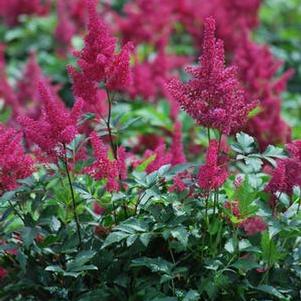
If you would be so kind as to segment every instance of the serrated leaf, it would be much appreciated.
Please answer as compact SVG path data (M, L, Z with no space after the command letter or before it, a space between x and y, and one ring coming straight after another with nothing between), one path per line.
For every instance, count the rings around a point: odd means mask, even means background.
M254 138L242 132L241 133L237 133L236 136L237 143L232 144L231 147L233 150L239 153L246 154L248 154L252 152L254 148Z

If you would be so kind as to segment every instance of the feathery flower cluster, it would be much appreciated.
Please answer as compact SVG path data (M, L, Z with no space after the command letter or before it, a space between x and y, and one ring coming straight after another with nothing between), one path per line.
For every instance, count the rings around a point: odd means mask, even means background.
M147 166L146 171L148 173L150 173L157 170L162 166L165 165L170 164L172 158L171 154L166 148L165 144L163 143L161 143L154 151L148 150L145 153L145 157L148 158L154 156L155 156L153 161Z
M289 70L280 77L276 76L283 63L273 57L270 50L267 46L255 44L249 40L246 33L244 37L240 42L235 54L234 62L239 68L239 76L244 86L249 99L260 99L261 112L248 122L247 129L250 134L256 137L262 149L271 144L285 143L290 141L290 128L281 117L281 94L286 88L286 84L288 80L292 75L292 70Z
M273 170L272 177L270 181L266 187L266 191L267 191L273 194L272 201L275 201L275 193L279 192L283 192L289 195L293 194L293 186L301 186L301 172L300 174L301 166L301 141L299 140L291 143L287 145L287 149L289 153L290 157L285 159L281 159L277 161L277 167Z
M130 54L132 51L132 45L129 43L122 47L121 51L118 53L115 52L116 44L116 40L111 34L108 28L97 14L95 0L87 0L85 3L89 18L88 27L88 32L85 38L85 47L79 52L75 52L80 70L70 66L67 67L68 72L72 79L73 83L73 94L77 97L83 99L84 103L83 111L95 113L96 119L103 118L107 115L107 104L109 100L106 92L98 88L101 81L109 94L113 90L123 90L128 87L131 81L130 64L129 65Z
M198 183L200 187L205 190L213 190L219 188L226 180L228 176L227 167L225 163L223 158L219 157L219 143L215 140L211 140L208 148L206 157L206 161L204 165L200 166L198 177Z
M32 174L33 170L33 161L30 156L25 154L21 144L22 134L11 128L5 128L0 124L0 195L6 190L11 190L17 188L18 186L17 180L26 178Z
M122 148L118 150L118 160L113 159L112 161L109 157L109 150L107 146L106 147L94 131L90 135L92 147L94 152L95 160L93 164L85 168L84 172L88 173L92 177L96 180L106 180L106 189L109 191L118 191L120 187L119 179L125 179L127 175L127 171L125 163L126 154L124 149Z
M261 217L257 216L253 216L249 218L248 218L242 222L241 222L239 226L245 231L248 236L251 236L262 232L266 230L267 226L263 219Z
M53 96L50 90L46 87L45 83L39 82L39 90L40 96L43 102L42 115L37 121L26 116L20 116L18 119L19 123L24 127L24 131L27 139L37 145L43 153L51 157L55 161L64 155L64 147L71 142L77 133L77 121L81 113L83 103L80 99L76 102L71 112L69 112L61 101Z
M174 79L169 83L168 87L174 98L178 100L182 108L201 125L210 128L214 128L225 134L232 134L240 130L244 125L247 120L248 113L254 108L257 102L249 102L236 76L237 71L235 67L224 68L224 55L223 42L215 39L215 22L213 18L207 18L205 22L203 53L200 59L200 65L194 68L192 67L186 69L194 77L186 83L182 83L178 80Z
M78 59L78 64L82 71L77 71L73 68L69 68L69 72L74 81L74 94L79 97L82 97L84 101L91 102L96 99L97 86L99 82L103 82L107 90L123 90L130 82L130 70L129 59L133 46L129 43L122 47L121 51L118 53L115 52L116 44L116 40L111 34L108 28L97 14L95 0L87 0L89 17L88 29L88 33L85 37L85 47L79 52L75 52L75 55Z

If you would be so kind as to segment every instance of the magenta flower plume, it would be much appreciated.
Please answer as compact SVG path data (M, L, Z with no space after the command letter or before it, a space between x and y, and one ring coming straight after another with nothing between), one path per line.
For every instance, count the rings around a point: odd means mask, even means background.
M166 147L164 143L162 143L164 142L160 143L154 151L148 150L145 153L145 157L148 158L152 156L155 156L154 160L148 165L146 169L147 173L150 173L157 170L162 166L171 163L171 157L172 159L171 153L166 150Z
M289 153L290 157L295 159L300 162L301 162L301 140L296 140L286 145L287 150Z
M40 96L43 102L42 115L37 121L25 116L22 116L18 118L19 123L24 127L24 131L27 139L37 145L41 151L50 156L56 160L64 154L64 146L72 141L77 133L77 121L81 113L81 109L83 104L80 99L76 102L71 112L68 111L60 100L54 97L44 83L40 82L39 89Z
M175 79L168 83L168 87L171 93L185 111L201 125L210 128L214 128L225 134L232 134L238 131L243 127L247 120L248 113L256 106L256 102L248 102L245 93L240 84L237 78L237 71L235 67L224 67L224 49L222 40L215 41L215 21L212 17L205 19L205 25L203 49L203 53L200 59L200 65L196 67L191 67L187 68L187 72L191 74L193 78L186 83L183 83Z
M18 186L17 180L26 178L31 175L34 169L33 164L33 159L29 155L25 154L21 143L22 137L22 133L18 133L16 130L9 128L5 128L0 124L0 195L6 190L11 190L17 188Z
M93 164L85 168L84 171L96 180L107 180L106 187L108 191L115 191L119 190L119 186L118 177L119 177L118 162L115 160L109 160L109 151L107 146L103 144L103 143L99 138L95 132L92 132L90 136L91 140L92 147L94 152L95 160Z
M78 59L78 64L85 77L92 82L104 82L108 90L122 90L130 83L130 70L129 59L133 48L132 44L125 44L119 53L115 53L116 45L116 39L111 34L108 28L98 15L96 9L96 0L87 0L88 11L89 15L88 32L85 38L85 47L79 52L74 53ZM75 87L75 91L80 90Z
M295 141L287 145L287 149L290 155L290 158L282 159L277 161L277 167L273 170L271 179L265 189L267 191L273 194L277 192L283 192L289 195L292 195L294 186L301 186L301 172L300 174L301 166L301 140Z
M228 172L222 161L221 163L218 156L218 142L215 140L211 140L208 148L206 157L206 161L204 165L200 166L198 177L198 183L200 187L205 190L211 190L219 188L226 180L228 176Z
M245 231L248 236L254 235L258 233L260 233L266 230L267 226L263 219L261 217L257 216L253 216L249 218L248 218L242 222L241 222L239 226Z
M174 165L181 164L186 162L186 158L184 152L183 144L182 139L182 126L180 121L177 121L174 126L174 130L172 140L171 148L170 150L172 158L171 160L171 164Z

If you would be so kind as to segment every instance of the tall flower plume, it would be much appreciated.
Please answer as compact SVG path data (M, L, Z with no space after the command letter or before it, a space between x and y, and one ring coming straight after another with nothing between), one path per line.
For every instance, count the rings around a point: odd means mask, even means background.
M98 15L97 13L95 0L87 0L87 4L89 17L88 28L88 33L85 37L84 42L84 48L80 51L75 53L75 55L78 59L78 64L82 72L87 79L92 82L103 82L108 90L122 90L129 84L130 78L130 73L129 58L133 47L131 43L124 45L118 54L116 51L116 39L111 34L107 26ZM75 73L73 71L70 75L74 78ZM75 91L77 91L75 86Z
M61 101L53 96L50 90L46 87L45 83L40 82L39 89L40 96L43 102L42 115L38 120L35 120L25 116L20 116L18 119L19 123L24 127L24 131L27 139L37 145L41 151L56 160L64 154L64 146L72 141L77 133L77 120L81 113L82 103L81 98L76 102L71 112L69 112Z
M116 160L111 160L109 157L109 150L107 146L103 144L103 143L94 131L90 135L92 147L93 149L95 160L91 165L85 168L84 172L88 173L92 177L96 180L106 180L106 187L108 191L117 191L119 188L119 167L122 168L122 176L126 176L125 175L124 165ZM124 158L124 152L122 151L121 157Z
M22 138L22 134L11 128L5 128L0 124L0 195L6 190L11 190L17 188L18 186L17 180L26 178L32 174L33 170L33 162L32 158L28 155L24 153L21 142Z
M169 82L168 87L174 98L177 99L183 109L201 125L210 128L214 128L225 134L232 134L240 130L244 125L247 120L247 115L255 106L257 102L249 102L237 78L237 69L234 67L224 67L224 52L223 41L215 39L215 20L209 16L205 21L203 52L199 62L200 66L187 68L187 72L191 74L192 78L187 83L183 83L176 79Z
M198 183L201 188L205 190L211 190L219 188L226 180L228 176L228 173L226 168L225 163L219 155L219 143L215 140L211 140L208 148L206 157L206 161L204 165L200 166L198 177Z
M301 141L297 140L287 145L287 149L289 153L290 157L283 159L277 161L277 167L273 170L271 179L266 187L266 191L271 192L275 198L275 192L283 192L289 195L292 195L294 186L301 186L301 172L300 174L301 166Z

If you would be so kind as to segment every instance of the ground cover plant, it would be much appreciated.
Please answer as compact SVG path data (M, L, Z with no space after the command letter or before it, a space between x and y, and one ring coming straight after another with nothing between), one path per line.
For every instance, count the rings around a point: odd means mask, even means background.
M297 0L288 4L281 1L239 0L150 0L112 1L82 0L66 1L0 0L0 300L155 301L242 300L277 300L296 301L301 299L301 171L300 96L300 47L297 42L296 30L286 26L286 19L292 18L299 28L301 15ZM272 19L268 11L274 7Z

